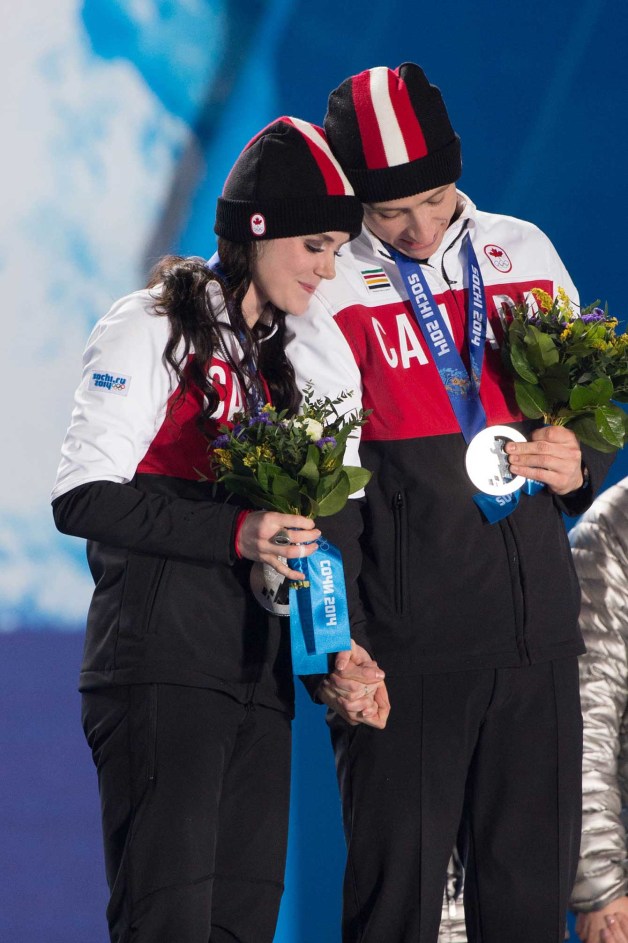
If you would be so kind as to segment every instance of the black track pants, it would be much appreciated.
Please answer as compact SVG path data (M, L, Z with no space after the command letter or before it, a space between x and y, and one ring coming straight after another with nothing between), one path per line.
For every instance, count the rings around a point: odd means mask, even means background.
M466 671L387 680L393 710L386 731L361 726L352 728L331 719L348 848L344 896L343 943L436 943L447 864L458 835L466 849L467 871L464 902L470 943L562 943L568 897L575 875L580 836L581 778L581 727L576 657L522 668Z
M287 835L290 765L290 719L286 714L261 707L247 708L223 694L205 689L163 684L150 684L100 690L83 695L83 726L98 771L107 876L111 895L107 912L111 943L272 943L283 885Z

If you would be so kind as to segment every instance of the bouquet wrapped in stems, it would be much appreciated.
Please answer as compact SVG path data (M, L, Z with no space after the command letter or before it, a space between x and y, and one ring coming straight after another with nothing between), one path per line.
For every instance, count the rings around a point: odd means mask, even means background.
M301 414L292 417L268 404L255 413L237 413L233 428L221 427L222 434L212 443L211 462L217 478L229 491L244 496L257 507L314 518L334 514L344 506L350 495L364 487L372 475L365 468L343 465L347 440L351 433L367 421L368 412L363 410L347 415L339 413L338 408L351 394L344 392L335 400L324 398L313 400L310 386L304 392L304 402Z
M596 302L581 310L574 306L563 289L559 288L555 299L536 287L531 292L535 303L504 306L505 340L503 350L505 362L514 375L515 396L520 409L527 418L542 419L548 424L569 426L582 442L604 452L612 452L624 446L628 432L628 414L612 401L628 402L628 334L616 334L617 319L609 317L607 307L601 309Z

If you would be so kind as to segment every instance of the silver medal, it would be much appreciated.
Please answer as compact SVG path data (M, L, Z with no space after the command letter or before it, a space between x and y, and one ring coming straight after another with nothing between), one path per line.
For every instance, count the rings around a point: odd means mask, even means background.
M522 486L526 479L522 476L513 476L510 470L508 458L504 448L510 441L526 442L525 436L514 428L504 425L488 426L473 437L468 446L465 461L467 474L475 486L485 494L497 496L511 494Z

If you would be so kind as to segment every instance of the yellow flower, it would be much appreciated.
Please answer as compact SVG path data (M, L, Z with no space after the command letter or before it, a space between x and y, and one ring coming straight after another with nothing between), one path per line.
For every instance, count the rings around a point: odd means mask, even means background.
M566 341L570 336L572 332L572 325L568 323L560 335L560 341Z
M259 446L255 446L253 450L243 458L243 464L250 468L255 468L259 463L264 461L273 460L275 456L273 451L266 445L261 445Z
M539 307L544 313L551 309L553 302L551 296L543 290L539 288L531 288L531 293L534 297Z
M221 465L229 470L233 470L233 462L231 453L227 450L223 449L214 449L212 454L215 460Z
M572 304L564 288L559 286L557 290L557 298L559 310L567 319L572 319L574 315Z

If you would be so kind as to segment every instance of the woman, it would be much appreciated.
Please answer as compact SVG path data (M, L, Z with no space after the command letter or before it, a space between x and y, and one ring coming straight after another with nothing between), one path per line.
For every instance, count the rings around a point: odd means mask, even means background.
M209 267L201 260L169 258L159 265L147 289L120 299L92 331L53 495L55 522L62 532L88 538L88 558L96 585L89 614L81 681L84 729L98 770L107 875L111 896L107 913L111 940L117 943L202 943L241 940L272 941L283 883L288 809L290 727L293 693L289 650L280 625L253 600L248 587L249 560L268 562L287 577L299 574L280 562L271 539L282 527L300 528L308 542L320 535L311 519L272 512L251 512L213 486L207 446L239 408L269 399L294 410L299 400L292 370L283 354L284 311L302 314L321 279L334 277L334 256L360 229L362 208L328 150L322 130L295 118L280 118L257 135L238 158L218 202L216 225L220 261ZM288 560L314 552L313 544L295 544L280 551Z

